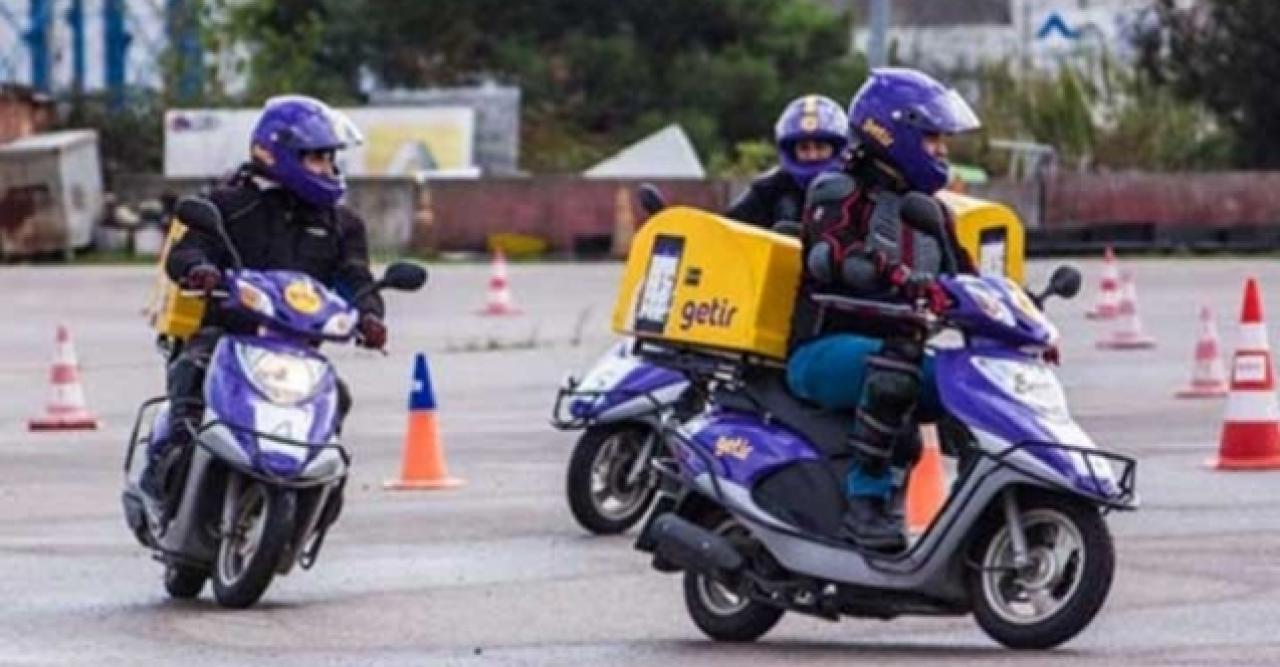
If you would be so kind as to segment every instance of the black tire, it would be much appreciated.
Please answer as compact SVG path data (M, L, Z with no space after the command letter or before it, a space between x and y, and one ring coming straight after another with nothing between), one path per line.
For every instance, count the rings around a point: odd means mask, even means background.
M633 487L617 487L627 495L620 496L628 501L615 511L607 508L594 490L593 472L605 447L626 448L621 458L615 455L605 480L609 490L615 490L615 485L625 485L625 480L620 479L639 453L652 430L642 423L591 426L582 433L571 455L566 476L566 493L570 509L575 519L584 529L595 534L607 535L623 533L637 523L651 507L657 488L654 472L647 469Z
M1034 531L1044 530L1056 521L1067 521L1074 526L1075 534L1068 536L1068 541L1079 541L1079 546L1068 558L1054 557L1067 562L1060 567L1062 580L1047 587L1049 602L1060 606L1043 618L1014 622L1008 618L1009 610L1001 611L994 596L1001 596L999 579L1009 583L1012 573L984 575L982 568L970 571L968 583L975 618L979 626L993 639L1009 648L1042 650L1056 647L1073 638L1091 622L1107 598L1114 575L1115 555L1113 543L1107 525L1096 506L1064 495L1044 493L1020 493L1019 503L1024 525L1028 530L1028 546L1034 551L1039 540ZM972 553L975 562L982 565L992 548L1003 552L1003 547L992 542L1007 533L1005 521L992 519L974 543ZM1054 541L1062 541L1060 534Z
M235 515L256 514L254 510L245 510L244 505L261 502L264 523L260 536L251 554L240 563L239 557L231 552L237 545L229 535L220 540L212 573L212 581L215 598L220 605L231 608L246 608L257 602L271 583L283 552L293 536L296 510L296 492L289 490L269 488L257 481L246 480L242 488ZM259 494L255 498L251 493Z
M774 627L785 613L784 609L747 598L704 575L686 570L683 581L683 589L687 611L697 627L711 639L724 642L751 642L758 639ZM715 532L727 535L733 531L746 531L733 520L721 520ZM736 601L725 598L725 594L736 597Z
M169 596L175 599L194 599L199 595L209 577L208 572L202 569L170 563L165 566L164 585Z

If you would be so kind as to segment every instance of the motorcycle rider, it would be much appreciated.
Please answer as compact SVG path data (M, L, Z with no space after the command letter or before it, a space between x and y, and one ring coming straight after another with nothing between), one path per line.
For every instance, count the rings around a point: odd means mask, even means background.
M361 139L351 121L319 100L302 96L280 96L267 101L250 139L250 158L226 184L213 189L208 198L219 209L227 235L248 269L301 271L348 296L372 286L365 226L359 215L338 203L346 191L345 180L335 164L336 152ZM167 442L152 442L141 481L142 490L157 500L162 497L164 471L172 467L158 463L168 453L180 453L191 444L192 432L186 424L197 425L203 414L203 380L213 351L222 333L251 334L258 326L247 314L226 311L210 300L201 326L169 369L167 381L170 404L170 436ZM231 258L222 242L190 228L169 253L165 267L167 275L184 288L208 291L219 286ZM356 300L360 344L372 349L383 349L387 339L382 298L371 289ZM349 390L339 379L339 424L352 406Z
M923 73L908 69L875 69L851 101L848 115L853 142L850 159L840 172L819 177L808 192L802 235L805 270L793 319L787 381L794 394L830 409L857 409L848 441L852 460L845 482L849 505L843 524L846 539L866 549L893 551L905 549L906 540L900 516L891 507L894 494L900 492L907 469L919 455L920 445L914 416L922 389L932 385L925 368L925 342L920 329L885 320L823 308L810 297L817 292L881 301L923 303L936 312L946 308L948 298L935 281L945 256L936 239L905 226L898 210L908 192L932 195L946 184L948 175L946 137L979 128L977 116L958 94ZM944 206L930 197L948 223L951 249L963 256ZM959 269L972 271L972 261L962 256Z
M726 214L730 218L769 229L779 221L800 221L806 189L819 174L839 170L848 142L848 122L845 112L837 102L825 96L810 94L795 99L786 106L776 121L774 135L780 164L756 177L750 186L731 205Z

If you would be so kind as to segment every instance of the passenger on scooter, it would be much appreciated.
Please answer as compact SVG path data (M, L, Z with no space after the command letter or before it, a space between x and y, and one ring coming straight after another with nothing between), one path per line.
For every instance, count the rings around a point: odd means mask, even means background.
M781 221L799 222L801 216L806 188L820 174L839 170L848 144L848 124L845 112L837 102L825 96L807 95L789 102L776 122L774 134L780 164L756 177L748 189L733 202L726 214L730 218L768 228Z
M304 96L281 96L267 101L250 140L250 158L227 184L212 191L209 198L221 213L226 233L248 269L302 271L350 296L372 285L364 221L351 210L337 203L345 192L345 180L335 164L335 153L361 137L349 120L320 101ZM198 422L204 412L202 386L210 357L222 333L245 334L256 331L256 322L247 315L222 310L211 300L200 327L168 371L168 395L171 400L169 442L152 443L141 481L142 490L157 499L162 495L156 462L173 447L190 445L191 437L183 422ZM169 277L187 289L210 290L219 286L230 258L222 242L190 228L169 253L165 268ZM361 313L358 326L363 346L382 349L387 339L382 298L370 289L354 304ZM339 423L351 407L348 388L339 380Z
M843 526L848 540L867 549L894 551L905 548L906 538L900 513L893 511L893 498L900 497L906 474L920 450L915 414L923 387L932 386L925 365L925 341L919 328L821 307L810 297L818 292L879 301L925 303L936 312L946 307L947 297L934 280L946 258L936 239L904 225L898 211L905 195L913 191L932 195L948 182L946 137L978 128L980 123L969 105L954 91L916 70L890 68L875 70L852 99L848 113L852 138L851 157L841 172L818 177L809 190L802 235L805 270L793 319L787 381L794 394L830 409L857 410L848 441L852 462L845 481L849 504ZM947 215L951 251L963 255ZM960 268L972 272L972 263L964 256Z

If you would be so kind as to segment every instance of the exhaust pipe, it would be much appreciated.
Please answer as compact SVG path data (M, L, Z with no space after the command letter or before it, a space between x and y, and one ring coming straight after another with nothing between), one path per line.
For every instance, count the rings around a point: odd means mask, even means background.
M744 559L728 540L686 520L674 514L668 513L657 518L651 527L651 535L656 544L656 556L683 569L705 574L713 574L717 572L736 572L744 567Z

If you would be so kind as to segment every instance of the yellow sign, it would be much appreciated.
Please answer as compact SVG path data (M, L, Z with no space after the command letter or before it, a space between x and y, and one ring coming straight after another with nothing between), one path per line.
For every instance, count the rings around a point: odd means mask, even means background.
M321 298L310 281L300 280L291 283L286 287L284 296L288 305L298 312L303 314L310 315L316 313L321 307L322 303Z
M746 460L751 454L753 448L745 438L739 437L735 437L721 436L717 441L715 447L715 456L722 457L730 456L739 460Z

